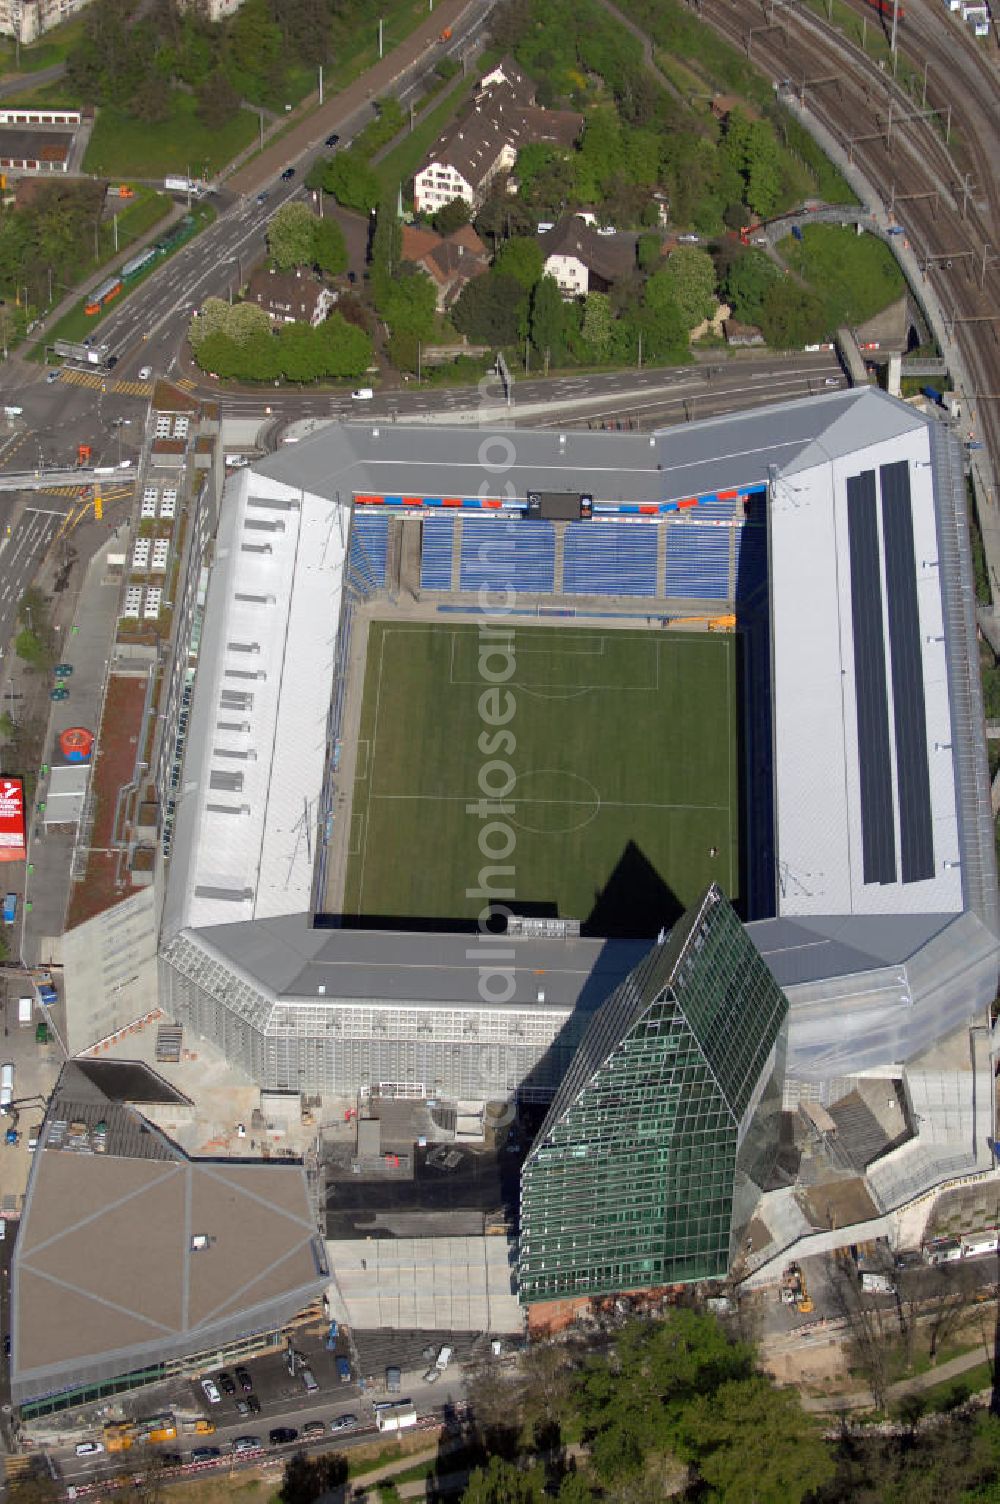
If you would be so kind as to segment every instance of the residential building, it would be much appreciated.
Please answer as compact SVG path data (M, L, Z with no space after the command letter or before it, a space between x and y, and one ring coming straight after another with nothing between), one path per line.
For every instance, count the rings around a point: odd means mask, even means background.
M24 45L29 45L45 32L67 20L85 7L90 0L0 0L0 34L10 36Z
M566 300L584 296L589 292L607 292L613 285L627 279L636 268L637 236L632 233L602 234L585 222L576 214L560 222L552 229L537 238L545 256L544 274L554 278Z
M776 1154L785 1060L788 1003L722 891L713 884L594 1015L522 1170L519 1281L522 1303L592 1296L725 1276Z
M307 323L314 328L324 320L335 301L335 294L321 283L312 273L299 268L286 272L280 272L272 268L258 267L251 276L246 292L246 300L256 303L264 309L275 323Z
M471 225L464 225L449 235L443 237L424 227L404 225L402 233L402 258L422 268L435 285L438 311L443 312L453 304L467 283L489 270L489 258L485 245Z
M458 197L474 207L480 203L494 178L513 167L519 148L531 143L543 143L570 148L583 130L583 117L575 112L544 110L534 105L534 86L508 58L480 81L471 109L441 135L414 181L414 206L418 212L432 212Z

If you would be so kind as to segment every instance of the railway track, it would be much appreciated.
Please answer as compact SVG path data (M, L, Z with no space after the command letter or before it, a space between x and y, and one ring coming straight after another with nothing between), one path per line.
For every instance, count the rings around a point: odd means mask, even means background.
M913 110L908 93L829 23L798 5L769 7L749 0L702 0L699 12L703 19L741 51L748 49L757 64L770 70L773 78L798 84L812 77L836 77L836 83L806 89L805 107L855 162L859 170L886 203L893 199L913 250L950 326L974 390L968 394L976 406L970 422L986 441L994 467L1000 462L1000 404L992 396L1000 392L1000 328L989 322L1000 308L1000 258L990 259L1000 247L994 212L996 199L988 189L985 207L970 201L965 219L960 215L961 176L946 145L929 119L908 120L898 129L889 127L890 103L895 120ZM967 121L968 109L958 97L953 104L953 123L967 139L975 139L974 121ZM988 157L988 143L977 158L981 166Z

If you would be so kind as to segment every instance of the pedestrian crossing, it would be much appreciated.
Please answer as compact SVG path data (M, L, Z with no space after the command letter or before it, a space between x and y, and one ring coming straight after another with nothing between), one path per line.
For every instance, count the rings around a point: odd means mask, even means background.
M71 384L88 387L94 389L99 389L106 384L106 378L97 373L65 368L60 371L60 379Z
M194 391L196 387L196 383L192 380L188 378L179 378L175 384L182 389L186 391Z
M44 487L38 488L40 494L53 496L72 497L78 497L89 491L89 486L56 486L54 487Z
M151 382L134 380L119 380L111 381L109 377L96 372L83 371L63 367L60 372L61 380L75 385L87 387L96 390L110 390L116 394L147 398L151 397L153 388Z

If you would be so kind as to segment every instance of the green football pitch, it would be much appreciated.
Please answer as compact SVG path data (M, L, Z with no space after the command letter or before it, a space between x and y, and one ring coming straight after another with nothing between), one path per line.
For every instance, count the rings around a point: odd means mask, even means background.
M597 933L654 933L714 879L735 899L739 885L736 670L736 640L728 634L512 626L508 644L496 620L489 640L475 626L381 622L370 624L344 901L345 914L446 920L476 918L483 908L481 869L508 867L513 876L489 878L488 891L518 912L544 905L544 912L587 921ZM504 805L497 813L477 806L484 797ZM493 657L482 656L487 639L494 645Z

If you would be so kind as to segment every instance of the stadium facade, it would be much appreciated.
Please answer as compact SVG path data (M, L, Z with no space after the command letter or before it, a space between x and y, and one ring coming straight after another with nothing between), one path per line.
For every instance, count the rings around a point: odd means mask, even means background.
M596 1012L524 1163L521 1179L519 1270L519 1298L527 1304L726 1276L776 1158L784 1073L788 1004L725 896L713 885Z
M648 944L531 932L507 938L510 986L501 1003L482 988L482 951L466 933L347 928L323 912L338 812L337 785L347 661L357 601L393 587L393 557L418 531L421 596L476 606L479 587L514 590L527 617L552 602L583 614L734 612L745 646L743 757L748 932L789 1002L788 1079L821 1096L830 1080L907 1061L983 1009L995 995L1000 927L960 449L944 426L875 391L838 392L648 435L334 425L230 478L223 501L175 820L160 952L161 1004L269 1090L345 1093L376 1086L468 1097L553 1098L596 1010L635 967ZM476 562L484 530L508 522L520 528L506 585ZM579 496L576 519L553 524L535 516L543 495Z

